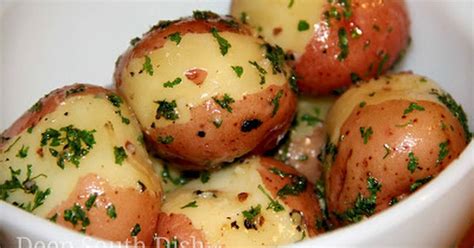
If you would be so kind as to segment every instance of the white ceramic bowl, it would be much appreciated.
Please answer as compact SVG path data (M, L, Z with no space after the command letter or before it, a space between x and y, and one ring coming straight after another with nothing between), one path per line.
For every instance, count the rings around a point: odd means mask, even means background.
M159 19L172 19L189 14L195 9L208 9L221 13L228 13L229 1L210 1L174 0L147 2L86 1L74 2L4 1L0 1L0 129L4 129L43 94L63 85L78 81L93 83L106 86L111 84L115 58L127 47L129 39L143 32ZM378 246L448 247L454 245L474 219L474 143L470 143L459 159L455 161L443 173L421 190L390 209L360 223L325 234L311 240L293 245L295 247L362 246ZM474 31L473 2L469 0L408 0L412 21L413 45L399 70L410 70L427 76L437 81L461 103L468 115L472 126L474 118L474 87L472 83L474 67ZM0 202L0 246L11 247L17 246L28 247L59 247L110 246L109 242L97 240L71 231L34 216L8 204Z

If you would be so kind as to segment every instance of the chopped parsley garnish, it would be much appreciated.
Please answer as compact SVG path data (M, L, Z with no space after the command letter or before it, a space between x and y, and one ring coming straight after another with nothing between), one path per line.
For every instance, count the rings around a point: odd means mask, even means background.
M366 106L366 102L365 101L361 101L359 104L359 107L362 108Z
M310 27L308 22L304 20L300 20L298 23L297 29L301 32L302 31L307 31L309 28Z
M411 120L407 121L407 122L403 124L399 124L395 125L395 127L402 128L406 127L410 125L413 125L414 123L414 121L412 120Z
M112 105L118 108L120 107L123 102L122 98L119 96L113 93L107 95L107 99L112 103Z
M345 221L351 223L359 222L365 216L370 216L375 213L376 206L377 194L380 190L382 186L376 179L370 176L367 180L367 188L370 193L370 197L364 197L360 192L358 195L354 203L353 207L340 214L336 213L336 217L340 220Z
M449 153L449 149L448 148L449 143L450 142L446 141L439 144L439 148L438 157L436 161L436 165L440 165Z
M210 172L206 170L204 172L203 170L200 174L200 180L203 184L207 183L210 179Z
M177 85L181 83L182 81L183 80L179 77L178 77L172 81L168 81L163 84L164 87L167 88L172 88Z
M54 223L56 223L58 215L58 213L55 213L54 215L47 219L50 221Z
M164 247L167 248L177 248L181 247L179 245L179 241L176 237L172 237L174 238L170 241L169 241L165 239L163 243Z
M362 79L357 73L353 72L350 73L351 82L354 84L362 80Z
M181 209L188 208L197 208L198 206L196 201L191 201L193 202L190 202L187 204L181 207Z
M131 46L135 46L141 39L142 38L137 37L133 38L131 41L130 39L130 44Z
M173 143L174 139L174 137L169 135L165 136L160 136L158 137L158 141L163 144L169 144Z
M81 84L77 84L79 85L76 85L72 88L66 91L66 97L71 95L80 93L85 91L85 85Z
M344 17L347 19L352 16L352 13L350 0L339 0L338 2L344 7L343 12Z
M23 144L22 146L18 152L16 156L16 157L21 158L26 158L28 156L28 152L29 148L27 145L26 148Z
M287 184L277 192L277 196L284 198L288 195L297 195L306 190L307 186L307 179L304 177L292 174L289 174L277 168L273 167L269 169L272 173L281 177L282 178L288 177L291 181L291 182Z
M29 112L37 112L41 111L42 107L42 103L40 99L39 101L37 101L31 108L30 106Z
M116 219L117 217L116 209L114 205L112 204L111 204L107 206L106 209L107 216L112 219Z
M137 236L141 231L141 227L138 223L136 224L135 225L131 231L131 233L130 233L132 237Z
M114 151L115 163L121 165L123 164L123 161L129 156L126 153L125 149L121 146L119 147L115 146L114 149Z
M410 192L414 192L415 191L422 186L432 180L433 176L427 176L427 177L420 179L416 180L411 186L410 184Z
M249 63L255 67L259 72L261 74L267 74L267 71L263 68L255 61L249 61Z
M272 70L273 74L279 73L283 73L283 68L285 64L285 54L282 48L278 46L273 46L267 43L266 43L262 46L264 47L266 52L265 57L271 62L272 66Z
M273 199L264 189L259 183L258 188L270 201L266 209L271 209L275 211L273 212L279 212L284 210L284 207L278 201Z
M164 165L163 169L161 173L161 176L164 182L166 183L169 181L175 185L178 186L184 185L190 181L186 178L181 176L179 176L175 178L170 173L168 165Z
M293 91L293 92L297 94L299 93L299 89L297 83L297 78L293 71L289 78L289 81L290 87Z
M220 50L221 53L224 57L228 52L229 48L231 48L232 47L230 43L225 39L221 36L219 35L218 31L214 26L211 30L211 32L213 36L216 40L218 43Z
M410 103L408 107L405 109L403 114L406 115L414 111L414 110L423 111L426 109L422 106L415 103Z
M223 99L216 98L218 97L213 97L213 100L222 108L226 110L230 113L232 113L232 107L229 105L235 102L235 100L226 93L222 98Z
M460 105L454 100L450 94L446 93L441 93L437 90L436 89L432 89L431 94L436 95L439 101L445 105L449 110L458 120L462 126L466 137L466 141L468 142L472 139L472 134L469 130L467 117L461 105Z
M69 209L65 209L63 215L64 220L71 223L74 227L78 224L80 223L81 225L81 231L85 233L86 227L90 225L90 220L87 215L86 213L78 203L76 203Z
M94 206L94 204L98 196L98 194L96 193L92 193L94 194L90 194L88 199L86 200L85 205L86 209L89 210Z
M176 32L174 33L170 35L169 34L169 39L174 42L175 42L177 46L181 41L182 38L180 33L178 32Z
M377 71L376 77L380 77L378 76L382 75L383 70L385 65L388 61L390 57L387 53L384 53L384 54L378 66Z
M314 190L318 199L319 204L322 215L316 222L316 225L318 229L326 230L326 231L331 229L332 225L329 221L329 213L325 196L326 195L324 181L322 180L318 180L315 185Z
M351 36L354 40L355 39L359 38L362 34L362 30L360 28L356 27L352 29L351 32Z
M154 71L151 59L149 56L145 55L145 61L143 65L143 68L142 68L145 72L151 76L153 76L154 72Z
M296 0L290 0L288 6L288 8L290 8L294 5L294 1Z
M337 57L338 60L341 61L345 60L347 57L349 53L349 47L347 33L345 29L344 28L340 28L338 31L338 38L339 40L338 45L341 50Z
M241 128L241 132L250 132L255 129L256 129L261 126L262 122L261 120L257 119L253 119L249 120L246 120L242 123Z
M280 99L283 95L283 90L280 90L272 100L272 102L271 102L273 106L272 115L272 117L274 117L278 111L280 106L280 102L279 104Z
M244 220L244 226L248 229L252 229L250 228L256 229L256 219L258 215L260 215L261 210L261 206L259 203L256 207L250 206L252 207L248 210L243 211L242 213L245 219Z
M316 108L314 109L315 115L309 114L303 114L301 117L301 121L306 122L307 125L310 126L314 126L319 123L322 123L324 120L320 118L319 117L320 113L320 109L318 108Z
M239 76L239 79L242 75L244 71L243 68L244 67L239 66L231 66L231 67L236 74L238 78Z
M179 116L176 110L177 106L177 104L175 100L169 102L165 100L160 100L162 101L155 101L158 105L156 112L155 118L158 120L162 117L166 119L167 120L176 120L180 117Z
M388 205L391 206L392 206L398 203L399 202L398 198L394 197L392 197Z
M57 165L64 170L65 162L69 162L78 167L81 159L89 153L95 143L96 143L94 137L95 130L81 130L76 128L72 125L63 127L58 130L49 128L44 132L42 134L41 143L41 147L50 146L49 150L52 156L57 158ZM56 148L61 146L62 150L58 151Z
M247 22L248 16L246 12L241 12L240 19L240 20L243 24L247 24Z
M361 136L363 139L364 144L367 144L369 139L373 134L373 132L372 127L364 128L366 127L360 127L360 132Z
M219 15L211 11L206 11L194 10L193 13L193 17L198 20L202 20L213 19L219 18Z
M409 161L407 166L408 170L412 173L418 168L419 163L419 159L416 157L415 157L413 152L410 152L408 155Z

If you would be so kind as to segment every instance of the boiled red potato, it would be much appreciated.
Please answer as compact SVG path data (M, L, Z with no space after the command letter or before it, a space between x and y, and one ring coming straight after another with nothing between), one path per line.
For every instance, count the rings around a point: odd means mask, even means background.
M149 244L151 243L161 202L161 187L157 178L153 173L150 160L142 143L142 135L137 121L121 97L110 91L100 87L81 84L77 84L53 91L40 100L1 135L0 152L0 198L38 216L49 219L58 224L100 238L116 241L131 240L135 238Z
M327 135L325 127L325 120L328 110L334 102L336 98L330 97L312 98L304 97L298 98L297 111L298 113L288 134L284 143L280 146L275 155L275 158L293 167L299 172L308 178L309 181L313 183L320 179L323 171L321 160L321 152L325 145L327 140Z
M285 62L283 51L271 46L252 36L247 28L228 18L222 18L211 12L195 11L193 17L174 21L161 22L133 44L120 58L115 73L116 86L134 110L147 139L162 158L178 163L185 169L201 170L216 166L223 162L229 162L257 148L262 151L273 148L281 135L285 133L290 125L296 105L296 97L290 86L289 79L293 78Z
M269 42L280 46L287 52L294 55L295 59L294 64L300 90L305 94L314 95L326 95L348 87L352 83L361 79L368 79L382 74L391 67L404 53L410 39L409 30L410 22L404 0L387 0L383 1L367 0L336 0L332 1L322 0L307 1L269 0L235 0L232 5L231 11L233 16L238 17L244 22L256 28L259 35L261 35Z
M340 224L356 222L397 203L433 179L454 160L458 157L472 138L467 125L467 118L463 110L448 93L444 92L437 84L427 78L409 73L401 73L382 77L351 88L338 99L328 115L327 125L330 141L326 147L325 161L329 167L326 176L326 188L329 211L335 214Z
M195 180L176 190L166 195L158 221L157 232L159 239L159 244L164 246L173 243L185 246L193 243L206 245L232 247L268 246L293 243L317 235L316 221L320 218L320 211L317 199L313 191L313 185L297 173L295 169L270 158L252 157L211 174L208 181Z

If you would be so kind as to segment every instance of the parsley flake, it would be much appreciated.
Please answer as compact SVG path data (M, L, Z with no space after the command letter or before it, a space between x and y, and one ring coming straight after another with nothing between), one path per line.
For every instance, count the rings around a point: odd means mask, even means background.
M178 32L176 32L174 33L170 35L169 34L169 39L174 42L177 44L175 45L179 45L179 42L180 44L182 38L180 33Z
M183 80L179 77L178 77L172 81L168 81L163 84L164 87L167 88L172 88L177 85L181 83L182 81Z
M221 53L224 57L228 52L228 50L232 47L230 43L225 39L221 36L219 35L218 31L214 26L211 30L211 32L213 36L216 40L218 43L220 50Z
M373 132L372 127L364 128L366 127L360 127L360 132L361 136L363 139L364 144L367 144L369 139L373 134Z
M423 106L419 105L416 103L410 103L408 107L405 109L403 114L406 115L414 111L414 110L423 111L426 109Z
M222 98L223 99L216 98L218 97L213 97L213 100L222 108L226 110L230 113L232 113L232 108L230 105L236 101L226 93Z
M145 72L151 76L153 76L154 72L154 71L151 59L149 56L145 55L145 61L143 65L143 68L142 68Z
M297 29L299 30L297 31L303 32L301 31L306 31L308 30L310 26L308 22L304 20L300 20L298 23Z
M129 156L126 153L125 149L121 146L119 147L115 146L114 149L115 163L121 165L123 164L123 161Z
M198 206L196 201L191 201L193 202L190 202L187 204L181 207L181 209L188 208L197 208Z
M411 152L408 154L409 160L407 167L408 169L412 174L418 167L419 163L419 159L416 157L415 157L413 152Z

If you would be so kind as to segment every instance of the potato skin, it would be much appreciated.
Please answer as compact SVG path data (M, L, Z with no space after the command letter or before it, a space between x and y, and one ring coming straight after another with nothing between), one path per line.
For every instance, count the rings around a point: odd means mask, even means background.
M353 82L352 78L369 79L384 74L403 54L410 41L409 27L410 23L405 3L401 0L387 0L383 1L365 0L352 0L351 4L352 14L350 18L341 20L331 19L328 23L324 21L319 24L314 36L307 46L305 51L295 64L295 70L299 78L298 83L300 90L304 93L310 95L327 95L340 88L347 88ZM341 53L339 34L341 29L345 30L348 41L348 54L346 59L338 59ZM350 38L357 26L363 34L356 38ZM327 3L325 11L329 11L333 6ZM337 6L338 10L342 10L342 6Z
M155 152L161 157L176 164L180 169L195 170L201 170L215 167L224 162L231 162L236 158L251 152L260 153L273 148L289 127L296 107L296 96L288 83L289 72L284 64L284 72L272 73L268 61L263 54L259 54L261 63L272 77L278 77L284 80L283 84L269 80L256 92L244 90L245 85L253 82L246 82L242 84L228 87L242 87L242 94L233 98L237 98L231 105L233 111L227 111L214 100L225 97L227 88L219 88L218 95L203 94L201 103L178 103L186 106L189 111L189 120L183 121L177 120L160 125L154 123L162 121L157 119L150 124L148 118L156 113L143 112L143 105L134 105L135 95L129 90L137 85L133 79L126 79L130 65L134 59L140 59L164 48L165 42L169 42L169 35L178 32L184 40L187 35L198 34L205 34L210 35L210 31L213 27L220 33L236 34L240 36L252 39L252 43L259 44L264 42L250 36L250 32L246 26L238 24L231 19L223 19L217 15L206 19L187 18L173 22L167 26L153 29L123 55L119 61L114 75L117 89L134 108L148 142ZM174 88L177 99L182 102L187 101L179 97L181 93L180 88L184 84L194 83L193 87L204 88L211 81L228 80L211 76L213 72L199 66L202 55L187 59L197 65L189 67L184 73L183 82ZM242 77L243 81L246 74L254 73L253 69L249 64L249 58L238 61L237 65L248 66ZM162 91L156 90L153 97L148 104L156 106L156 100L161 98ZM155 85L164 83L152 78L142 84ZM218 70L228 70L231 66L221 67L228 62L224 61ZM219 54L217 58L209 58L208 62L226 57ZM171 142L163 142L164 137L172 138ZM219 119L219 124L214 123L217 115ZM216 52L220 48L216 46Z
M403 199L434 178L454 160L458 157L470 140L459 117L464 114L460 108L456 108L456 116L452 114L454 102L447 106L440 96L449 97L433 82L429 79L408 73L400 73L364 83L347 91L335 104L328 117L330 141L325 158L327 169L325 176L326 180L326 194L329 213L334 213L336 225L343 225L358 221L375 213L383 210Z
M237 245L279 245L297 241L302 238L315 236L321 232L315 228L316 219L320 219L320 208L313 190L313 185L309 182L303 191L295 195L278 196L277 192L292 181L287 176L281 177L279 173L287 173L295 176L299 175L295 169L270 158L252 157L211 174L209 181L205 183L195 180L168 194L164 202L157 226L157 232L159 239L169 241L175 239L179 242L202 242L206 245L223 245L233 247ZM256 217L255 226L245 224L245 218L241 213L259 205L261 209ZM276 211L270 207L270 197L281 205L283 210ZM293 220L292 215L301 217ZM194 207L190 207L190 203L194 203ZM213 215L213 218L209 219L209 214Z
M141 135L138 123L128 107L116 93L101 87L84 84L76 84L55 90L41 99L9 128L3 132L0 150L0 183L3 187L14 176L21 182L22 188L0 188L0 199L20 206L38 216L49 219L63 226L76 230L83 230L87 235L117 241L133 240L131 231L135 225L139 225L141 230L136 232L136 240L151 244L161 202L161 186L153 172L145 148L137 139ZM67 144L64 136L66 132L69 140L75 140L74 145L86 150L84 142L88 139L91 144L87 153L81 153L77 164L73 164L72 160L66 160L61 168L57 158L67 153L73 154L73 145ZM121 147L126 155L121 162L117 162L114 147ZM53 144L51 130L56 130L59 136L58 145ZM44 199L36 206L36 198L44 192ZM81 132L87 132L90 136L77 141L77 137L84 137ZM63 131L67 126L74 131ZM29 207L31 203L35 203L33 207ZM114 211L109 209L113 206Z

